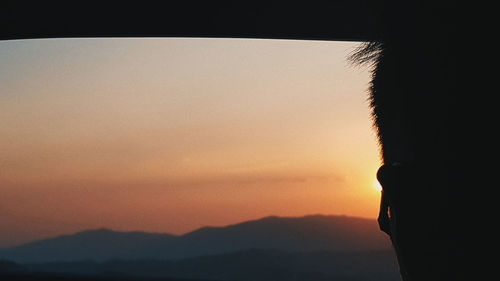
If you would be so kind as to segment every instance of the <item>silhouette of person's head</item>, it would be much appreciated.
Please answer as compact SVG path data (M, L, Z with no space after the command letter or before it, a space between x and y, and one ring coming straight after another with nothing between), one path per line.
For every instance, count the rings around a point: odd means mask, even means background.
M397 254L403 280L445 280L449 272L446 262L449 254L445 241L450 238L443 224L446 219L447 188L449 177L447 172L448 164L448 106L455 80L454 76L456 56L451 50L450 39L452 26L445 13L437 9L428 9L413 6L411 10L386 9L385 25L379 40L366 44L353 55L352 59L361 63L371 63L373 67L372 80L370 88L370 98L374 122L378 135L384 164L379 170L377 177L383 188L383 193L379 220L380 228L389 234Z

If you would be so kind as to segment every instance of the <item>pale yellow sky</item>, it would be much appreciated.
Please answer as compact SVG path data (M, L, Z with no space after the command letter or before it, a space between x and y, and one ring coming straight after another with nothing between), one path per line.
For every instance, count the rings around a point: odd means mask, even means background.
M351 66L345 58L359 43L312 41L227 39L64 39L5 41L0 44L0 211L6 215L0 218L0 246L40 237L100 227L116 229L182 233L207 225L224 225L270 215L295 216L320 213L370 217L376 217L379 193L373 183L379 157L375 134L372 130L367 100L369 69Z

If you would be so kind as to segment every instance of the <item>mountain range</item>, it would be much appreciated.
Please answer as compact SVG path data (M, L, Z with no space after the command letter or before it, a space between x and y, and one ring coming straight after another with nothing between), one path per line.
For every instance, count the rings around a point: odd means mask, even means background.
M35 263L89 261L101 262L116 260L176 260L211 255L216 255L253 250L271 250L302 253L327 251L332 252L359 252L389 250L390 246L388 239L379 229L375 220L343 216L321 215L313 215L302 217L280 217L272 216L222 227L204 227L192 232L182 235L178 235L138 232L120 232L107 229L90 230L32 242L14 247L0 249L0 258L22 263Z

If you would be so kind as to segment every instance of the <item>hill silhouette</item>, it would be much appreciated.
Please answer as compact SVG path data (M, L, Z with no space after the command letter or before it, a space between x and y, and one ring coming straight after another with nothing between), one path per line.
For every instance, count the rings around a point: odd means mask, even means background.
M128 260L148 259L173 260L189 258L201 256L223 254L254 249L277 250L293 252L316 252L321 251L352 252L369 251L389 249L390 245L387 239L379 230L375 220L341 216L312 215L303 217L268 217L224 227L205 227L183 235L177 236L169 234L163 234L139 232L121 232L105 229L91 230L37 241L10 248L0 249L0 258L23 263L32 262L67 262L89 260L101 262L115 259Z
M400 280L395 257L391 250L362 252L328 252L330 251L298 253L275 250L250 250L231 253L190 258L172 261L162 260L118 260L99 263L93 261L25 264L31 271L42 272L50 272L60 274L65 274L103 276L119 276L141 278L174 278L224 280L259 281L298 280L318 281L329 280L346 280L353 281L357 280L392 281Z

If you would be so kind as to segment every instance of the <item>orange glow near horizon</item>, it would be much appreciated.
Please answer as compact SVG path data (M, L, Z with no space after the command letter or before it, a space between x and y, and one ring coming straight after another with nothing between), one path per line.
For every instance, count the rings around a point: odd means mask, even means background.
M136 230L180 234L208 225L225 225L272 215L283 216L301 216L311 214L339 214L371 218L376 217L380 192L374 182L379 157L375 135L372 131L366 92L370 71L349 65L345 58L358 43L311 41L220 39L83 39L7 41L0 43L0 151L1 155L0 184L0 229L0 247L49 236L103 227L119 230Z
M380 183L379 184L378 180L375 179L373 182L373 184L374 188L378 191L382 191L382 187Z

